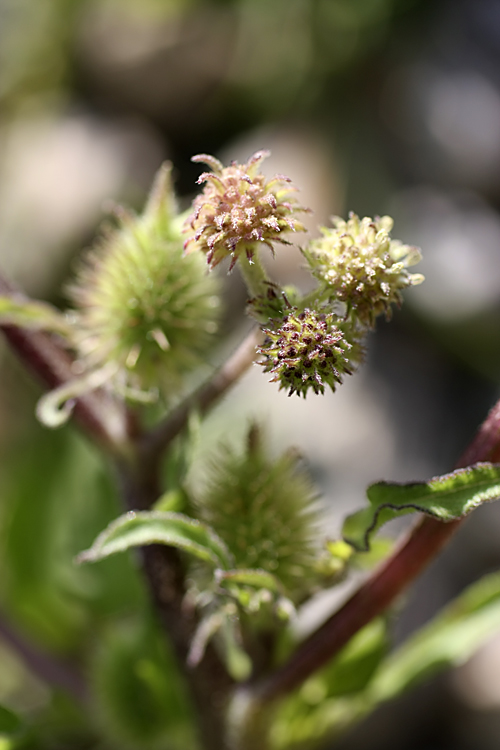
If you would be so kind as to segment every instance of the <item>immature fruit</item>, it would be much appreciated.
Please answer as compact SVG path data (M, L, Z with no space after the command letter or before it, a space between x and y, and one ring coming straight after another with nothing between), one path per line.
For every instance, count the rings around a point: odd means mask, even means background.
M293 307L281 321L272 321L275 325L263 329L266 337L258 352L265 356L261 362L266 372L272 373L271 382L278 382L281 389L288 389L288 395L296 394L305 396L311 388L316 394L323 393L327 384L333 392L344 376L353 372L355 359L359 359L360 349L359 344L353 345L347 338L341 322L336 315L330 312L318 313L307 308L301 311Z
M200 515L226 543L234 557L236 568L251 569L259 568L274 574L281 582L288 597L295 599L307 589L312 577L317 578L313 567L318 548L317 514L315 507L316 493L308 476L298 469L295 456L289 452L276 459L270 458L259 431L255 426L250 429L247 450L241 454L225 447L212 459L210 476L200 504Z
M184 375L194 367L212 346L213 335L217 329L218 310L217 279L208 275L199 255L184 256L180 220L176 217L169 168L162 168L144 213L138 216L120 213L118 227L107 233L97 248L88 254L70 291L76 306L75 339L83 368L87 371L115 364L115 386L129 391L161 387L166 394L179 388Z

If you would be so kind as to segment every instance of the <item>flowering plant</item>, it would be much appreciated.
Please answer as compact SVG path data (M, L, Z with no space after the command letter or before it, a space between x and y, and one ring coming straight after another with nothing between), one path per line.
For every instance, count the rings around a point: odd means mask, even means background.
M122 513L79 548L70 570L93 570L94 588L82 584L71 593L80 618L94 632L94 638L80 639L82 625L68 624L71 659L61 657L61 644L42 651L12 634L11 638L39 678L71 695L87 732L85 742L100 733L107 747L231 750L311 748L336 735L432 671L466 658L500 623L500 579L497 573L473 585L455 605L395 651L389 652L388 607L437 552L473 507L500 496L498 407L494 409L452 473L413 484L376 483L368 489L368 506L344 519L342 540L324 536L316 490L294 451L273 457L260 425L251 423L244 446L227 443L214 450L203 483L193 481L193 443L197 425L254 361L259 363L277 386L305 398L335 390L363 359L363 341L381 314L389 319L404 290L424 279L406 270L420 259L419 250L392 239L390 217L338 219L300 249L315 285L309 292L279 285L262 266L260 253L304 230L292 184L282 175L268 181L259 169L267 152L258 152L246 164L224 167L215 157L195 156L213 170L199 177L205 187L185 216L178 212L168 165L160 170L142 215L118 211L116 224L84 259L69 290L73 306L67 313L27 298L1 279L0 322L10 346L47 388L36 409L41 423L54 428L71 419L102 452L115 474ZM223 263L239 269L248 288L248 313L255 327L226 362L201 381L217 343L223 293L213 269ZM305 639L297 639L292 626L310 597L345 580L355 568L377 566L355 594ZM0 734L6 747L56 747L33 739L36 716L23 719L0 706ZM396 550L374 538L381 525L408 512L422 514L419 522ZM131 582L121 594L128 616L110 603L123 581ZM123 553L138 547L140 577ZM94 563L117 556L118 574ZM94 504L96 526L103 514Z

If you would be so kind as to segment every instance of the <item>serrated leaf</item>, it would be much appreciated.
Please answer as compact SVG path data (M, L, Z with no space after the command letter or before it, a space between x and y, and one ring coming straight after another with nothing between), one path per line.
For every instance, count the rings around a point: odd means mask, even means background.
M366 492L371 506L346 517L343 528L343 538L358 550L369 551L371 535L387 522L402 515L415 512L423 512L442 521L452 521L463 517L484 502L494 500L500 497L500 464L479 463L442 476L435 477L426 482L400 484L387 482L381 482L371 485Z
M9 296L0 296L0 323L6 325L13 325L34 330L43 330L58 333L65 336L71 335L71 329L65 317L55 308L48 304L42 302L19 299Z
M393 698L418 682L445 668L461 664L468 660L485 641L500 630L500 574L496 573L485 577L471 586L439 614L434 620L408 640L384 661L370 687L368 694L370 702L379 703Z
M18 716L10 710L1 705L0 706L0 737L10 736L18 732L22 728L22 723Z
M95 562L109 556L132 548L153 544L163 544L180 549L204 561L223 569L232 568L232 556L224 543L209 526L180 513L153 511L132 511L120 517L110 524L97 538L91 548L81 553L77 558L77 562Z

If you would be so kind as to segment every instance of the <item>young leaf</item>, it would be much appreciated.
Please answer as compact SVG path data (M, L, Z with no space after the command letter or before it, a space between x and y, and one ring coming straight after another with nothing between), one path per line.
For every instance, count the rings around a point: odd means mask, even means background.
M418 682L433 674L446 668L464 663L482 643L500 630L500 573L494 573L481 579L467 589L429 624L419 631L384 661L369 687L367 696L370 703L377 704L391 699Z
M371 506L346 517L343 528L343 538L357 549L363 551L369 550L371 535L387 522L399 516L417 511L425 513L443 521L450 521L458 519L466 515L483 502L494 500L500 497L500 464L478 463L472 466L441 476L433 478L426 482L404 484L381 482L371 485L366 492Z
M233 570L217 570L215 576L217 583L223 587L229 584L237 584L250 586L256 588L264 588L274 593L281 593L282 587L276 576L262 569L235 569Z
M176 547L204 561L223 569L232 568L232 557L225 544L209 526L180 513L153 511L131 511L112 522L97 538L91 548L81 553L77 558L77 562L95 562L116 553L135 547L153 544L163 544Z

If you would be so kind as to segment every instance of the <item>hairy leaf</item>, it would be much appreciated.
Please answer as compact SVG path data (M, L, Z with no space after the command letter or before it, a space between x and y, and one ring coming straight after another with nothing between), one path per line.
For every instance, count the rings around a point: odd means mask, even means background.
M433 478L426 482L400 484L398 483L380 482L370 486L367 491L370 506L347 517L344 523L343 532L344 539L357 549L367 551L370 546L371 535L387 522L399 516L415 512L423 512L442 521L450 521L458 519L466 515L483 502L494 500L500 497L500 465L487 463L479 463L467 468L457 470L449 474Z
M91 548L81 553L77 558L78 562L93 562L134 547L156 544L163 544L183 550L204 561L224 569L232 567L232 557L224 543L209 526L180 513L153 511L131 511L112 522L97 538Z

